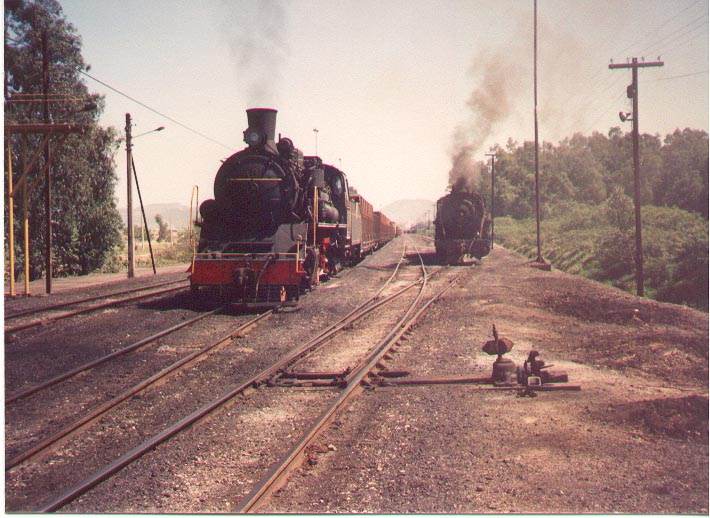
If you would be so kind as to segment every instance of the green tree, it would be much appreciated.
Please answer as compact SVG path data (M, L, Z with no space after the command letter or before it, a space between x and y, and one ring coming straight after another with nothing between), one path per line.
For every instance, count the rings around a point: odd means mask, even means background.
M56 275L86 274L101 267L120 239L121 221L114 202L116 180L113 156L116 148L115 130L98 127L98 120L104 105L104 97L89 93L80 76L80 71L87 69L81 54L81 40L74 27L64 19L60 4L55 0L6 0L5 5L4 59L5 115L6 125L44 122L44 107L40 97L43 92L43 39L46 43L50 94L64 101L49 103L49 117L53 123L76 123L84 125L86 131L68 137L62 146L58 146L56 137L52 139L52 208L53 268ZM41 277L44 267L44 246L47 229L44 199L45 186L42 180L31 196L29 206L31 279ZM25 156L20 149L26 148L29 154L40 146L42 135L13 136L14 184L19 180ZM15 230L16 240L17 274L21 269L23 251L17 244L23 241L23 229L18 217ZM43 157L29 174L30 179L37 178L44 161ZM7 187L5 193L5 208L7 221ZM8 229L6 224L5 237L7 241Z
M162 216L159 214L155 214L155 220L159 227L158 241L170 241L171 236L170 235L170 229L168 223L164 221Z
M692 130L687 128L682 131L678 129L672 134L666 136L661 154L663 163L661 176L656 190L654 194L654 204L665 206L674 206L699 213L707 218L708 214L708 136L707 132L700 130Z

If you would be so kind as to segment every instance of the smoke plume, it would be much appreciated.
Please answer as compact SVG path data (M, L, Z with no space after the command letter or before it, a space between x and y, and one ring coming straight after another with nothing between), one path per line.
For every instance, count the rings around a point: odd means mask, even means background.
M452 166L449 175L449 182L453 190L475 190L479 177L476 158L486 140L491 134L496 124L505 120L511 114L513 103L513 94L517 91L520 84L521 69L501 54L486 52L479 56L471 69L472 75L479 78L479 82L472 92L466 104L468 119L457 127L454 134L451 154Z
M220 25L223 33L227 40L232 58L236 69L239 93L245 97L249 106L262 106L277 105L279 89L282 78L282 71L288 55L286 14L284 6L277 0L241 1L223 0L220 12Z

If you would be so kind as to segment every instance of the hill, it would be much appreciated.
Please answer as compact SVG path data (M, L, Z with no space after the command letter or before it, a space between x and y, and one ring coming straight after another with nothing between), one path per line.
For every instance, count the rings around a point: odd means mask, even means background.
M172 228L179 230L185 230L188 228L189 216L189 207L178 203L162 203L158 204L150 204L145 206L145 210L147 222L149 229L157 231L158 227L154 217L159 214ZM134 226L142 225L142 215L139 205L134 204L133 217ZM118 209L124 225L126 225L127 219L127 213L126 206Z
M401 227L407 228L419 222L423 222L428 219L432 221L435 216L435 202L429 200L419 199L403 199L384 206L381 210L387 217L394 221Z
M405 228L419 222L423 222L427 219L433 220L435 213L435 203L429 200L418 199L414 200L406 199L396 201L383 207L381 211L400 226ZM151 230L158 230L158 226L155 220L155 215L160 214L166 222L176 229L181 230L187 229L189 218L189 207L178 203L162 203L160 204L150 204L145 207L148 225ZM134 213L133 217L134 225L139 226L142 222L142 217L139 206L134 205ZM124 225L126 224L126 207L121 207L119 211Z

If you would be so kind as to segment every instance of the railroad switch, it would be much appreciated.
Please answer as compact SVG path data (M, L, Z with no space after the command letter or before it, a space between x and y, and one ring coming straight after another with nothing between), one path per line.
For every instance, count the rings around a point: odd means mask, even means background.
M467 384L477 385L476 390L519 390L518 396L536 397L538 391L577 391L582 389L577 385L567 385L568 377L567 372L547 370L554 365L548 365L541 359L538 351L532 349L522 367L518 366L510 359L502 356L511 351L514 345L513 341L507 338L499 336L495 325L493 325L493 339L486 342L482 349L486 354L498 356L493 364L492 376L488 377L456 376L432 377L422 378L410 377L410 371L388 371L378 364L379 371L371 375L370 381L362 383L368 388L403 386L428 385Z
M511 360L507 358L503 358L504 354L512 350L514 343L510 339L503 337L499 337L494 323L493 326L493 334L494 340L487 341L483 347L483 351L490 355L498 355L493 365L492 382L496 385L512 385L516 383L516 373L517 369L515 363Z
M493 327L493 340L487 341L483 347L483 351L490 355L498 355L493 365L493 370L491 380L494 386L516 386L524 388L518 395L536 397L535 390L579 390L579 386L558 386L554 388L544 385L569 382L567 372L547 370L554 365L548 365L540 358L540 354L536 349L530 352L522 367L516 367L513 361L502 356L511 351L514 344L511 340L499 336L494 323Z
M341 372L304 372L282 371L269 380L269 386L292 387L342 387L347 385L346 378L352 369L349 368Z

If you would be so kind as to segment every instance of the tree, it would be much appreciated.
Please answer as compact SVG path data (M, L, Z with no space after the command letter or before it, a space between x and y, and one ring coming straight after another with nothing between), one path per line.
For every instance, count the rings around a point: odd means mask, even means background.
M159 227L158 241L169 241L171 236L170 235L170 229L168 223L165 222L160 214L155 214L155 220Z
M49 102L49 117L53 123L67 122L83 124L87 129L83 134L69 136L61 148L52 140L52 224L54 271L56 275L86 274L102 266L120 239L121 220L115 206L114 193L117 180L113 158L116 148L115 130L98 127L98 120L104 105L104 97L89 93L80 76L80 71L88 69L81 55L81 40L74 27L64 19L61 6L56 0L5 0L4 60L5 122L11 124L44 122L43 83L43 55L48 62L50 94L66 102ZM43 202L45 186L43 180L31 195L29 206L31 279L39 278L43 272L46 229L45 206ZM18 164L13 170L14 184L20 178L25 158L21 150L24 146L31 154L40 144L42 136L29 134L24 137L13 136L13 163ZM23 229L18 218L15 231L17 244L23 241ZM29 174L30 179L37 178L44 161L43 157ZM16 244L17 268L19 274L23 258L21 249ZM5 193L5 208L7 221L7 187ZM6 224L5 235L7 241L8 229ZM45 55L43 41L47 43Z
M667 135L664 141L664 146L661 152L663 162L662 173L658 187L655 192L654 203L658 205L669 206L674 206L687 210L696 212L708 218L708 133L701 130L692 130L687 128L681 131L677 129L673 134Z

